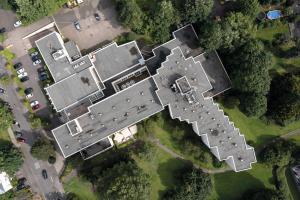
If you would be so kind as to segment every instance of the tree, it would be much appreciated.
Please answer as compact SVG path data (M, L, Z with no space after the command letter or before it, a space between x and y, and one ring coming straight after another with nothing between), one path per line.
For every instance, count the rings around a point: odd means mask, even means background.
M153 144L152 143L147 141L142 141L140 140L136 142L135 148L136 148L134 153L141 159L148 161L150 161L154 159L156 155L157 151L157 147Z
M55 153L54 144L53 146L52 142L45 138L41 138L34 142L34 143L31 148L31 152L32 156L40 160L42 160L47 161L51 155L52 156L55 157Z
M118 0L117 3L117 8L120 20L124 26L131 28L132 31L139 33L143 33L144 31L144 20L145 16L144 14L138 5L135 0Z
M255 29L253 25L252 20L248 17L250 16L246 16L241 13L237 12L238 13L232 13L222 21L221 26L222 24L223 42L222 47L226 49L233 49L233 47L238 47L239 45L244 43L252 34Z
M10 175L14 175L14 174L21 166L23 162L23 160L21 152L12 145L13 144L7 141L1 140L0 141L0 171L4 171Z
M185 173L182 178L180 186L176 188L174 192L169 194L168 195L167 199L178 200L206 200L211 193L212 189L212 183L211 176L208 174L203 173L201 170L196 169L192 169L191 171Z
M187 23L192 23L199 22L204 20L208 17L212 10L214 2L213 0L186 0L185 5L183 16L183 17Z
M97 184L98 193L102 195L102 199L114 199L125 200L129 199L134 200L140 200L149 199L150 191L150 181L149 176L142 171L135 163L131 162L122 162L115 165L111 168L104 171L99 178Z
M236 2L237 10L245 15L246 15L253 19L254 18L255 20L255 18L258 14L260 10L260 5L258 1L259 0L236 0Z
M155 12L154 11L153 20L150 25L149 29L152 37L155 42L160 42L162 43L167 41L170 37L170 29L171 25L176 24L179 22L178 14L174 8L171 1L163 0L159 5Z
M295 121L300 118L300 73L294 73L289 73L282 76L275 77L272 81L271 86L268 102L268 115L274 119L278 123L283 126Z
M222 44L222 39L224 35L223 35L221 27L222 26L218 23L213 21L209 21L204 23L203 23L200 28L199 41L200 46L206 50L206 51L210 51L218 49Z
M252 189L245 192L242 197L241 200L283 200L285 199L280 192L274 190L262 188L261 189L253 190Z
M10 125L12 125L14 118L8 103L4 102L5 101L0 100L0 130L2 131L7 130Z
M273 142L267 146L261 151L260 156L261 161L271 166L284 166L288 164L290 162L292 153L295 148L295 144L289 141L287 141L283 139L277 139L277 140Z
M40 118L34 114L30 114L29 116L29 120L31 127L31 128L36 129L42 127L42 122L41 118Z
M241 107L244 113L248 116L254 116L259 117L266 113L267 109L267 99L265 95L264 94L256 93L252 93L248 94L249 93L242 95L241 102Z
M42 17L50 15L54 13L59 7L63 5L63 3L66 3L66 0L19 0L15 0L16 2L17 8L18 6L17 12L20 16L21 19L23 23L28 24L42 18Z
M235 89L241 92L250 93L254 93L267 94L270 88L270 77L268 71L272 64L272 58L270 53L266 52L261 42L255 39L248 39L245 43L227 56L226 62L229 68L229 72L233 85Z

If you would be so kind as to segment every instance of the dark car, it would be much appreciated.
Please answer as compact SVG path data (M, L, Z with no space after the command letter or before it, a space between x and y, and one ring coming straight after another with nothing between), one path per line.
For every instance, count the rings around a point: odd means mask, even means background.
M32 61L34 62L38 60L40 60L38 56L36 55L35 55L31 57Z
M25 184L27 180L25 177L21 177L23 178L18 179L18 184Z
M6 32L6 28L4 27L0 29L0 33L5 33Z
M25 143L26 141L26 139L22 137L17 137L16 139L18 143Z
M26 88L24 91L25 95L31 94L33 92L33 88Z
M23 133L18 131L15 131L15 135L17 138L21 138L23 135Z
M47 172L44 168L42 171L42 175L44 179L47 179L48 177Z
M100 21L101 19L98 13L95 13L94 16L97 21Z
M2 88L0 88L0 94L4 94L5 92L6 91Z
M41 73L46 71L44 67L41 67L36 70L40 73Z
M47 73L43 72L39 75L39 79L42 81L46 80L47 78L48 80L48 76Z
M21 68L22 67L22 63L17 63L14 65L14 69L17 70Z
M20 80L21 82L25 82L30 79L29 78L28 76L27 76L25 76L21 78Z

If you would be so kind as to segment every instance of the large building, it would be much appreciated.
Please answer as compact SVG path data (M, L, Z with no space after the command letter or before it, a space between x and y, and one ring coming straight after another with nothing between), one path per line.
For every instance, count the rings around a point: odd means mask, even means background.
M188 25L174 32L173 39L155 48L151 52L147 51L141 52L135 41L120 45L113 43L83 56L74 42L64 42L58 33L54 32L35 42L53 78L55 83L45 89L56 111L60 113L64 124L52 130L54 136L65 158L79 152L86 160L112 147L112 135L145 119L159 112L168 107L170 116L191 124L195 132L211 150L214 155L220 160L225 160L234 171L240 171L250 169L252 163L256 162L254 149L246 143L245 138L213 100L214 96L230 88L230 80L216 52L205 53L197 46L198 38L192 26Z

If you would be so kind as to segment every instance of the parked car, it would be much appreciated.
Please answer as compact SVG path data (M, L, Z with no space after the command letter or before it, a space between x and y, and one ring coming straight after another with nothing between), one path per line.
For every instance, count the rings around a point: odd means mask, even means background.
M40 73L41 73L46 71L44 67L41 67L36 70Z
M36 51L30 54L31 57L39 55L38 54L38 52Z
M46 72L41 72L43 73L40 73L39 77L40 81L43 81L48 79L48 76Z
M34 67L35 66L41 63L41 61L42 60L38 59L34 61L33 62Z
M98 13L95 13L94 16L97 21L100 21L101 19Z
M26 141L26 139L22 137L17 137L16 139L18 143L25 143Z
M15 135L18 139L19 138L23 136L23 133L18 131L15 131Z
M33 98L33 89L31 88L26 88L24 91L25 94L27 99L31 98L32 96Z
M42 171L42 175L44 179L47 179L48 177L47 172L44 168Z
M22 25L22 22L19 20L14 23L14 27L16 28Z
M79 21L75 21L77 22L74 22L74 27L75 25L76 30L80 31L81 29L81 25L80 27Z
M17 70L17 73L18 75L24 73L25 71L25 69L23 68L21 68Z
M18 179L18 184L25 184L27 180L25 177L21 177L23 178Z
M22 79L21 78L28 76L28 73L26 72L24 72L20 74L19 73L18 78Z
M39 102L37 100L33 100L35 101L30 102L30 107L31 105L32 110L37 110L40 106Z
M0 88L0 94L4 94L5 92L6 91L2 88Z
M21 68L22 67L22 63L17 63L14 65L14 69L17 70Z
M39 58L37 55L33 55L35 56L31 56L31 58L33 62L40 59Z
M25 82L29 80L29 77L27 76L23 77L19 80L22 82Z
M6 32L6 28L4 27L0 29L0 33L5 33Z

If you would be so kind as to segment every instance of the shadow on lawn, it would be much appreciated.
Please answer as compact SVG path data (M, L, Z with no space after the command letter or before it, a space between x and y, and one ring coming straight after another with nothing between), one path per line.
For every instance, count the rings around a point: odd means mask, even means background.
M170 158L172 159L168 159L167 161L160 164L157 169L157 174L159 175L161 183L166 187L166 190L160 191L159 190L159 194L160 198L162 198L165 192L169 189L173 189L176 185L181 175L181 171L191 166L189 162L188 161L180 160L182 159Z
M228 173L224 173L216 175L215 174L214 182L215 190L220 200L232 200L239 199L242 197L243 193L250 189L263 188L264 188L264 184L258 179L254 177L247 172L238 172L240 173L232 172L226 172Z

